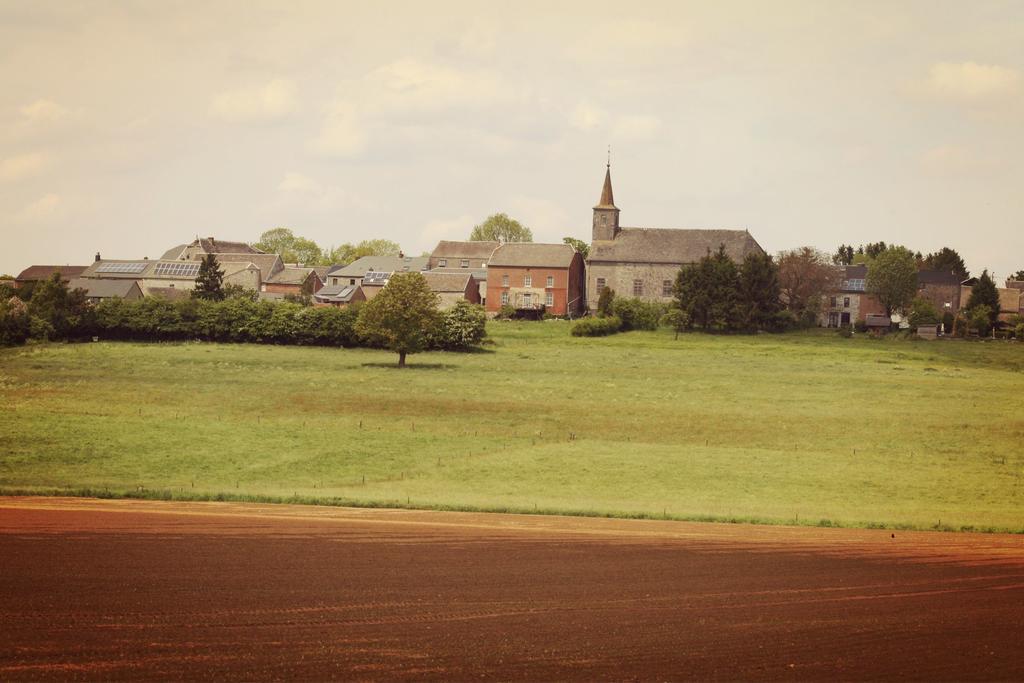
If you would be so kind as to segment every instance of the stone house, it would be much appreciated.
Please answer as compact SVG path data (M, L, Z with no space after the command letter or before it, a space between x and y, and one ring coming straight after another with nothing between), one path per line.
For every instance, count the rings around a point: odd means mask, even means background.
M166 294L170 290L193 290L200 265L200 261L162 260L111 260L101 258L83 270L80 280L89 280L136 281L144 296L153 293ZM260 284L260 270L254 263L227 262L220 264L224 273L223 284L236 284L248 289L257 290Z
M614 203L609 164L598 205L593 208L592 242L587 263L586 290L586 304L594 311L601 293L606 287L612 288L618 296L632 297L655 302L668 302L673 296L672 288L679 270L684 265L695 263L709 253L723 247L730 258L739 263L750 253L765 253L747 230L721 229L687 229L620 227L620 210Z
M453 241L441 240L431 253L427 263L430 270L445 269L479 270L487 268L489 260L495 249L499 247L501 243L494 241Z
M439 298L439 306L442 310L450 308L460 301L467 301L473 304L480 304L479 287L475 278L470 272L459 273L431 271L422 273L431 289Z
M573 315L581 311L585 305L584 296L585 275L583 258L572 246L564 244L507 243L501 245L493 252L488 266L486 308L489 313L495 314L505 305L510 305L519 310L541 310L554 315Z
M867 265L839 266L842 272L839 289L826 295L819 321L819 326L831 328L848 327L857 322L863 322L870 316L885 316L885 310L877 298L866 292Z
M260 291L270 293L301 295L305 293L311 295L316 293L324 285L315 269L311 267L289 266L284 266L263 282Z
M350 264L344 266L338 265L328 270L325 284L333 286L345 284L354 285L362 285L364 277L370 272L386 273L399 272L422 272L428 269L429 257L408 257L401 254L397 256L368 256L360 258Z
M931 270L920 270L917 275L918 285L918 296L931 302L940 314L948 312L954 314L959 311L961 304L961 284L959 276L951 272Z
M244 255L242 254L257 255L266 253L244 242L218 241L214 237L202 238L197 237L193 242L176 246L166 251L160 260L201 260L203 256L211 253L218 255L218 262L220 254Z

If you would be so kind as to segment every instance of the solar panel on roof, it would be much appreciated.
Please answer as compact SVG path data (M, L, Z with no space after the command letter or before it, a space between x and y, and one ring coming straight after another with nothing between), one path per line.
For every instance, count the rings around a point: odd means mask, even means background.
M157 264L154 269L154 275L190 277L194 277L198 274L201 264L197 262L178 262L162 263Z
M97 267L96 272L103 273L130 273L134 274L141 273L147 266L149 262L109 262L103 263Z

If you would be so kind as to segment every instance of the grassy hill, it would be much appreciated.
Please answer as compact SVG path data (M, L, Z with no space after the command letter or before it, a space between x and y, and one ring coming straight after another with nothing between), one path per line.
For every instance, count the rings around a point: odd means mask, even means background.
M572 339L564 322L491 324L492 344L482 353L413 355L408 370L394 369L395 355L380 351L240 345L99 343L0 349L0 490L128 492L146 489L145 495L299 498L364 504L832 524L1024 530L1024 411L1024 345L1007 343L923 342L840 338L816 333L748 337L636 332L600 339Z

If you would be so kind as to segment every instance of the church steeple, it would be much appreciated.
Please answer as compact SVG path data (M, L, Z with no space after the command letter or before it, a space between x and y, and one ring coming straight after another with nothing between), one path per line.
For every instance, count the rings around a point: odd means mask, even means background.
M612 184L610 174L610 151L609 159L606 165L606 173L599 203L593 210L593 224L592 237L593 241L604 240L613 240L619 231L619 210L614 203Z

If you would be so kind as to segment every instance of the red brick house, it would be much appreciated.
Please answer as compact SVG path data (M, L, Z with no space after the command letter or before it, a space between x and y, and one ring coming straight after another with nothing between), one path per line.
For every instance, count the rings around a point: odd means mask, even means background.
M487 312L496 313L505 305L510 305L519 311L536 311L541 310L554 315L572 315L580 312L585 305L584 294L584 262L582 256L571 246L563 244L507 243L494 250L488 265L486 306Z

